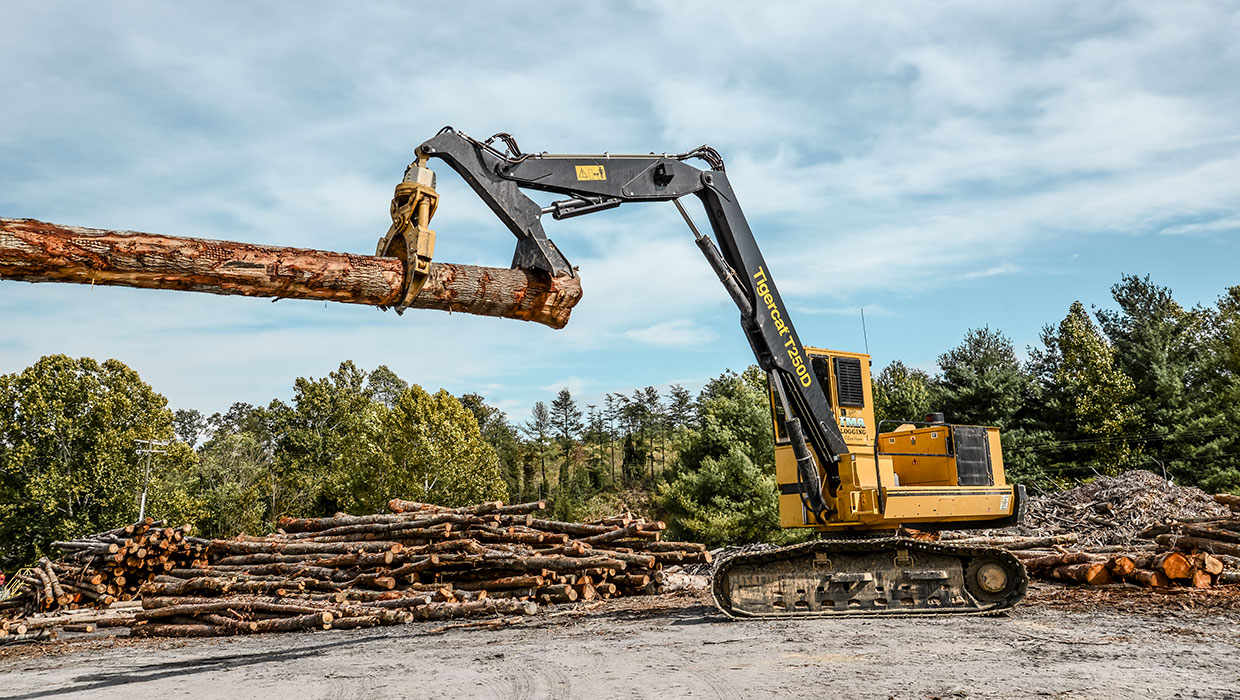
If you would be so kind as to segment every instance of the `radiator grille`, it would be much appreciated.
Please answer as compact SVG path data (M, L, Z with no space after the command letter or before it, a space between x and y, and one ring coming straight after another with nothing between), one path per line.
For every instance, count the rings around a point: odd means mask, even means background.
M859 358L847 358L837 357L833 359L836 379L838 403L839 406L853 407L864 407L864 396L862 380L861 362Z
M986 486L993 485L993 475L987 430L983 427L967 426L951 426L957 464L958 482L959 486Z

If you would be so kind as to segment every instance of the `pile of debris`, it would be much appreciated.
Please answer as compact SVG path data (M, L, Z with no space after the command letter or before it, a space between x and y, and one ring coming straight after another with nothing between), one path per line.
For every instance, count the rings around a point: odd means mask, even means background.
M1062 492L1032 497L1027 505L1025 524L1008 530L970 534L956 533L944 536L955 542L1006 548L1023 561L1031 575L1042 579L1100 585L1117 581L1149 588L1180 586L1207 588L1217 584L1240 583L1240 497L1223 494L1212 496L1198 488L1177 486L1148 471L1134 470Z
M1092 482L1066 491L1036 496L1029 500L1023 534L1034 535L1077 534L1082 545L1129 545L1141 539L1144 531L1153 526L1165 523L1228 518L1231 511L1199 488L1175 485L1150 471L1134 470L1116 476L1102 477Z
M505 505L496 501L457 509L393 499L386 514L308 519L281 518L277 534L208 541L189 537L184 527L170 549L161 529L158 546L152 549L153 522L60 545L70 553L62 560L40 562L41 575L21 579L28 585L18 598L0 604L2 634L26 635L64 625L126 625L133 636L210 636L303 629L350 628L482 615L532 615L543 605L660 592L665 581L664 564L708 563L710 555L701 544L662 541L663 523L636 518L627 513L583 524L535 518L545 502ZM140 593L141 607L107 615L64 612L85 604L101 606L129 597Z

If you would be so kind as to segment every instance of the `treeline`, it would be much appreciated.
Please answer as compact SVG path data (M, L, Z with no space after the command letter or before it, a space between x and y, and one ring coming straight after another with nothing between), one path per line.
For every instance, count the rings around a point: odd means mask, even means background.
M806 534L779 531L769 399L765 376L755 366L740 374L728 371L707 382L696 397L682 386L609 394L598 404L583 405L565 388L550 403L538 402L524 421L514 421L477 394L430 393L382 366L367 372L346 361L324 379L298 378L291 399L257 407L240 403L214 416L168 408L166 400L121 362L49 356L22 372L0 376L0 566L31 561L52 542L114 527L136 518L147 457L138 451L137 439L166 440L165 454L151 455L150 513L194 525L206 536L267 532L282 515L311 516L379 511L392 496L455 505L490 499L548 499L556 518L585 518L629 507L668 521L672 537L716 544L786 540ZM914 419L941 410L950 422L999 426L1010 479L1044 488L1133 468L1148 469L1215 492L1240 489L1240 287L1233 287L1213 306L1185 309L1149 278L1125 277L1111 289L1117 308L1089 312L1078 302L1022 358L1009 338L990 328L969 331L961 343L940 356L935 375L894 361L873 377L877 418Z
M378 512L390 498L398 497L455 506L493 499L549 499L556 517L577 518L632 506L652 512L650 493L666 475L699 414L692 394L677 385L664 397L654 387L607 396L603 405L581 407L566 388L549 406L537 402L528 421L518 425L476 393L456 397L442 390L432 394L382 366L366 373L347 360L325 378L296 378L291 401L274 400L264 407L238 403L225 412L207 416L196 410L169 410L166 400L122 362L48 355L20 373L0 376L0 566L30 562L53 543L134 521L149 464L149 514L192 524L206 537L269 532L280 516L316 517L340 512ZM164 441L155 454L146 454L138 440Z
M1088 310L1079 302L1073 303L1060 323L1043 327L1039 343L1022 362L1008 337L990 328L970 331L962 343L939 357L936 376L894 361L874 377L876 413L879 418L915 418L939 410L952 422L1001 427L1005 461L1012 479L1048 489L1087 477L1142 468L1215 493L1240 488L1240 286L1232 287L1212 305L1187 308L1176 302L1170 289L1154 284L1149 277L1125 276L1110 289L1117 308Z

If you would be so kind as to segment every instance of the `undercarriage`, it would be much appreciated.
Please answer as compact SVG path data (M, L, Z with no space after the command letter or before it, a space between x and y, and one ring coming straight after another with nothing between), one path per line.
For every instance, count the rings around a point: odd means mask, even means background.
M727 615L738 618L771 618L849 616L906 616L960 614L986 615L1005 611L1024 598L1028 581L1024 567L1012 554L995 548L963 546L895 537L861 539L825 539L762 551L741 553L719 559L712 577L712 593L717 606Z

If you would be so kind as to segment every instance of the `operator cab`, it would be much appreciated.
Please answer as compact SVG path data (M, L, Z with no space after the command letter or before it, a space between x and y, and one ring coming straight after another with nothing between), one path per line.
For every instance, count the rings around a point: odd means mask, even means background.
M850 453L840 456L840 485L825 494L834 511L825 525L814 520L802 503L795 457L785 426L782 407L772 391L770 397L775 440L776 466L782 527L815 527L819 529L893 529L903 524L932 530L937 523L949 523L952 528L967 527L970 521L977 521L975 526L998 527L998 521L1016 514L1016 489L1005 482L998 428L947 424L940 414L932 414L923 420L885 420L877 424L874 415L869 355L807 347L810 365L823 390Z

